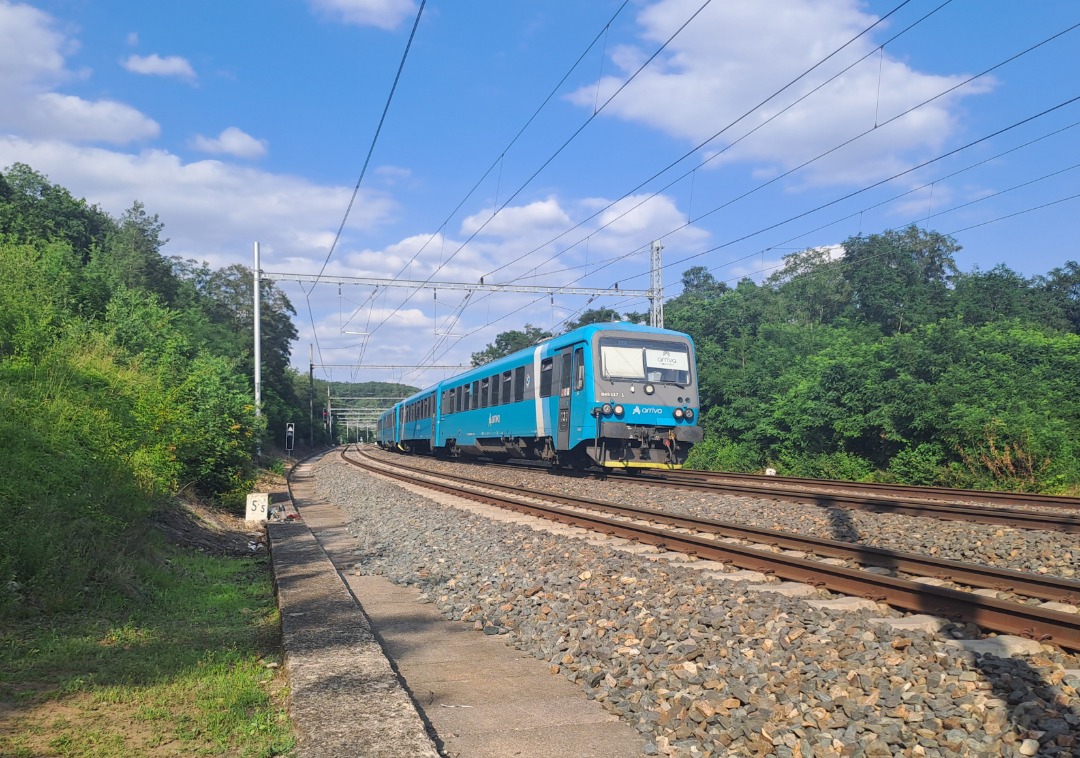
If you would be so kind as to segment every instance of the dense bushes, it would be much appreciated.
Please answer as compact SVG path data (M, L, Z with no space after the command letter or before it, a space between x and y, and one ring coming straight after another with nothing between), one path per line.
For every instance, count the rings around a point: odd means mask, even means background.
M960 273L951 262L956 243L933 233L910 229L848 240L841 259L815 249L787 257L785 268L760 287L747 280L730 290L696 268L684 275L684 293L665 305L668 327L689 332L697 343L705 442L694 452L690 464L737 471L756 471L770 465L783 474L852 479L886 479L905 483L1062 492L1080 488L1080 324L1075 317L1080 303L1080 268L1074 262L1029 281L1001 266L987 272Z
M159 255L161 225L137 204L118 223L23 166L7 171L6 191L0 194L0 436L7 451L0 485L0 611L70 608L117 583L123 584L129 543L163 499L184 488L221 501L247 491L254 471L253 453L264 430L256 416L236 322L244 317L242 302L217 298L189 268L173 266ZM279 362L295 332L279 316L292 307L270 287L270 318L276 329L273 353ZM242 283L242 272L232 270L218 279ZM291 376L280 380L285 395L293 393ZM212 279L217 275L202 268L196 272Z

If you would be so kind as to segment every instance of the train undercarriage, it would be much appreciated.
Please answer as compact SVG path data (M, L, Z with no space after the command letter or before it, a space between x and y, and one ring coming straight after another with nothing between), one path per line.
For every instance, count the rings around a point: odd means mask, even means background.
M653 468L681 468L692 445L702 439L702 430L695 426L669 427L644 427L615 422L603 422L597 436L580 442L571 449L559 450L553 437L517 437L479 438L462 445L458 440L447 440L447 446L435 448L435 454L441 458L472 457L503 461L512 459L537 460L562 468L584 469L598 467L609 469L634 470Z

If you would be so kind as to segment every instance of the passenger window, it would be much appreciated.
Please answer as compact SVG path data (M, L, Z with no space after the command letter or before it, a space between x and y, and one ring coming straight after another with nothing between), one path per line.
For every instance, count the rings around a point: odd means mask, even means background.
M503 371L502 378L502 403L505 404L512 402L513 374L511 370Z
M550 397L552 392L553 358L542 359L540 371L540 398Z
M490 380L485 378L486 379L481 380L480 386L479 407L484 408L488 407L490 394Z
M585 380L585 369L583 353L583 348L580 347L575 350L574 355L575 376L574 385L574 390L579 391L584 388Z
M513 394L515 402L521 402L524 397L524 384L525 366L518 366L514 372L513 387L514 391Z
M490 405L493 407L498 406L500 402L500 397L501 383L499 375L496 375L490 378L491 390L491 400Z

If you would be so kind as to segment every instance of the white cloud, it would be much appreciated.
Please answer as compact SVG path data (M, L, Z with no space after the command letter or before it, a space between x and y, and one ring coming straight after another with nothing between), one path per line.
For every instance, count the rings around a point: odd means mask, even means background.
M695 145L713 136L868 26L874 18L861 11L858 0L759 0L753 3L712 3L605 109L604 114L644 124ZM897 115L960 82L965 77L921 73L886 52L873 55L726 152L722 160L766 164L764 171L789 170L846 140ZM959 98L987 91L994 83L989 81L960 89L799 172L803 184L860 183L885 177L910 164L910 156L931 154L957 130L954 107ZM643 45L617 47L611 58L621 73L604 77L599 83L601 103L701 5L697 0L662 0L639 13ZM869 34L855 42L813 74L762 107L711 144L715 154L854 61L875 50L878 43ZM574 103L592 109L597 97L596 85L580 89L570 97Z
M175 56L162 57L156 54L146 56L132 55L122 62L122 66L130 72L143 75L166 76L177 77L186 80L194 80L196 76L194 69L184 57Z
M111 100L92 101L52 91L56 86L76 76L66 68L65 55L78 46L56 30L51 17L27 5L18 5L0 0L0 103L0 130L42 138L120 144L158 136L160 128L156 122L130 106Z
M402 21L415 13L416 7L413 0L308 0L310 5L321 14L349 24L361 26L373 26L387 30L396 28Z
M493 217L494 208L483 209L478 213L464 219L461 226L461 233L468 235L479 232L486 236L523 238L538 230L549 230L569 224L569 217L553 197L546 200L534 202L524 206L509 206L501 210Z
M0 137L0 167L23 161L79 197L86 197L116 217L138 199L161 218L170 241L162 253L205 260L216 266L247 259L253 240L262 241L268 268L288 256L322 260L328 250L312 245L340 226L340 214L347 205L353 188L320 186L294 176L277 175L215 160L184 163L179 157L165 151L151 150L130 154L62 142ZM379 192L363 191L350 216L346 232L375 228L396 211L392 200Z
M418 183L411 168L389 165L385 165L376 168L374 172L383 182L386 186L396 186L400 185L411 186L416 186Z
M69 77L70 73L66 70L63 50L71 46L64 36L53 28L53 19L46 14L28 5L14 4L0 0L0 96L7 99L23 88L35 90L42 86L51 86Z
M122 103L107 100L89 101L73 96L54 93L43 93L24 99L20 112L11 114L6 119L0 115L0 124L44 139L65 139L84 142L105 142L115 144L126 144L137 140L156 137L160 131L159 124L137 110Z
M673 200L666 196L631 195L616 202L608 207L610 201L598 199L587 201L587 204L605 208L596 219L597 227L607 230L610 234L620 236L632 236L638 240L647 232L673 229L685 223L685 214L678 210Z
M192 141L192 146L199 151L215 154L225 154L243 158L257 158L267 154L267 141L257 139L235 127L228 127L216 138L209 138L198 134Z

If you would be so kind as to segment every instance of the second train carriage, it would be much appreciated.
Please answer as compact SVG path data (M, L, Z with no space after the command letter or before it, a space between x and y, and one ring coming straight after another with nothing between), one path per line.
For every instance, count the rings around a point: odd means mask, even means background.
M634 469L680 467L692 445L703 438L697 422L698 400L693 342L686 334L630 323L589 324L471 370L411 396L383 414L377 438L382 447L447 456L470 455L496 459L525 458L543 460L562 466Z

